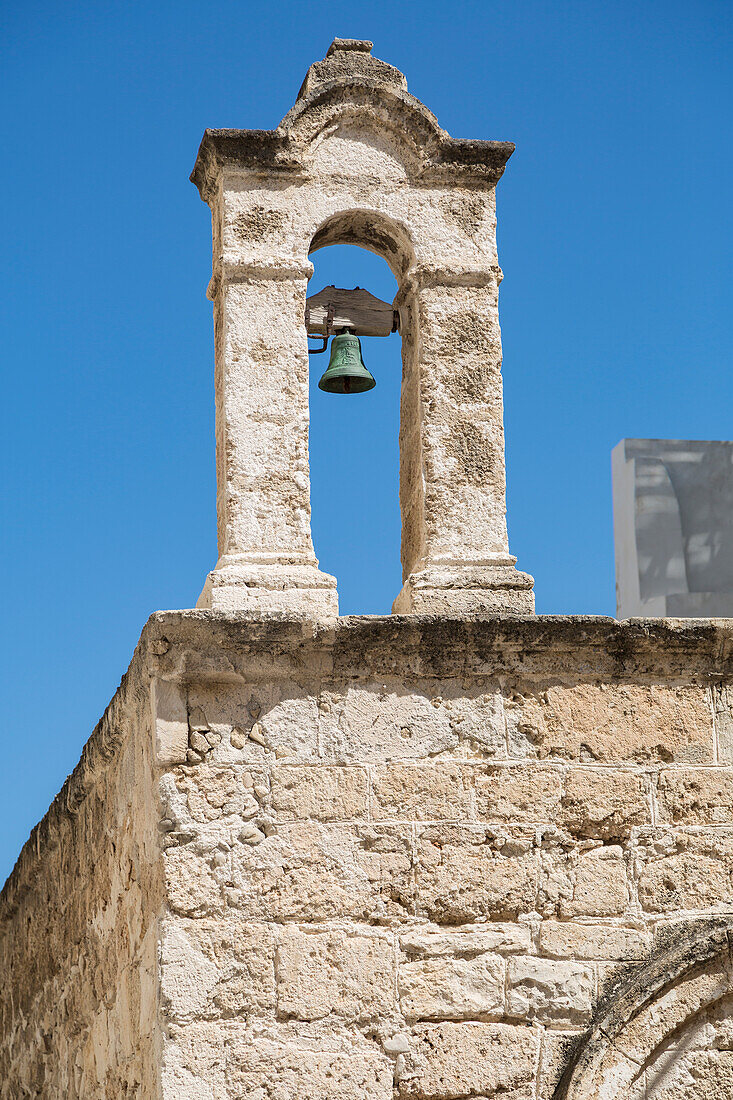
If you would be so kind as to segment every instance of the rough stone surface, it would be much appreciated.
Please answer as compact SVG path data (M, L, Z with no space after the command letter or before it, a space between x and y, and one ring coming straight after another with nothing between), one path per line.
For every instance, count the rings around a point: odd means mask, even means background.
M539 1043L539 1034L532 1028L498 1024L474 1022L417 1026L412 1031L410 1052L405 1059L405 1069L400 1081L400 1095L428 1100L457 1100L464 1097L501 1095L518 1099L531 1096Z
M273 812L282 820L297 820L311 818L327 821L361 819L367 817L369 784L367 771L363 768L318 766L314 768L285 765L273 765L271 772L271 804Z
M595 992L595 982L593 970L588 966L565 961L554 961L528 957L510 960L508 970L507 1013L520 1020L532 1020L541 1023L569 1026L585 1022L590 1018Z
M528 952L532 941L531 930L527 924L511 923L486 924L463 925L459 930L442 930L436 925L420 926L416 929L402 933L399 938L400 947L408 958L430 958L444 956L457 956L470 957L488 952L495 952L503 955Z
M635 825L651 824L651 803L647 780L643 776L618 770L612 771L604 769L574 768L569 771L563 787L561 821L571 832L605 839L629 835Z
M727 931L733 893L733 829L728 817L730 763L714 763L723 685L733 681L733 635L728 624L618 623L607 620L344 619L315 630L298 620L200 612L158 613L147 626L128 675L59 799L33 835L0 898L1 1099L110 1100L128 1095L165 1100L320 1100L481 1100L498 1094L523 1100L661 1100L677 1095L720 1099L733 1049ZM533 740L512 718L527 707L539 707L552 741ZM546 688L552 667L564 677Z
M705 688L685 685L672 690L655 685L621 684L610 690L608 684L549 685L545 691L517 692L509 702L507 717L510 740L519 755L554 757L591 762L659 762L712 763L714 757L711 701Z
M166 908L155 792L156 780L150 694L142 687L143 662L138 656L85 749L81 761L27 843L0 897L0 971L3 977L0 999L0 1097L5 1100L154 1096L157 1092L160 1054L158 958L158 920ZM165 708L163 721L168 725L170 710Z
M541 925L540 944L542 954L549 957L570 958L586 960L643 960L651 950L652 938L650 933L640 928L630 928L611 924L599 925L586 924L575 921L560 922L546 921Z
M557 911L561 917L604 917L619 916L625 912L631 900L631 886L623 848L617 845L609 845L582 852L568 852L568 847L564 845L564 851L570 855L566 862L558 859L559 853L555 849L555 860L551 861L547 893L551 901L558 897ZM553 888L557 884L561 887L556 896Z
M658 785L659 817L660 821L691 825L726 824L733 822L733 770L721 768L666 770L660 773Z
M463 767L460 763L440 763L436 764L397 764L378 771L374 785L374 813L377 818L391 819L408 817L423 820L466 820L472 817L472 769Z
M278 1010L281 1015L306 1020L321 1019L331 1013L352 1021L387 1018L394 1009L395 957L391 940L383 934L356 934L351 928L321 932L286 927L281 934L276 959L278 982Z
M501 1014L504 1004L505 982L505 970L503 961L495 956L483 954L469 960L437 958L406 964L401 967L399 977L400 1007L407 1019L449 1019L474 1018L489 1014Z
M681 829L677 831L666 829L643 831L639 837L638 854L638 893L642 907L648 912L671 913L688 910L730 909L733 884L733 826L693 830Z

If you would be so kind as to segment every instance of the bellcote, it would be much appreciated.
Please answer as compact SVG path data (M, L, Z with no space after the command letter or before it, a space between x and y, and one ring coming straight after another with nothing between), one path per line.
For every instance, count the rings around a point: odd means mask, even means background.
M267 612L280 611L320 619L337 614L336 580L319 570L311 539L308 449L308 357L306 311L312 252L335 243L359 244L385 258L400 286L393 305L402 340L403 369L400 440L403 588L394 600L395 613L524 614L533 611L532 578L517 571L507 545L498 288L501 278L496 251L495 187L514 148L510 142L454 139L442 129L434 115L408 91L406 79L396 68L372 56L370 42L335 38L324 59L310 66L295 103L276 130L206 130L191 178L212 210L214 267L208 293L214 303L219 560L204 587L199 606Z

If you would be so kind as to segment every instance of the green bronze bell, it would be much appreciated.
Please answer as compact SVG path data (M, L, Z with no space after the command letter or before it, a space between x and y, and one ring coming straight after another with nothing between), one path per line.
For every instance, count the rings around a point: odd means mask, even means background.
M332 393L348 394L368 391L376 385L376 381L363 363L360 340L348 330L334 336L331 343L331 353L328 367L319 381L318 385L321 390Z

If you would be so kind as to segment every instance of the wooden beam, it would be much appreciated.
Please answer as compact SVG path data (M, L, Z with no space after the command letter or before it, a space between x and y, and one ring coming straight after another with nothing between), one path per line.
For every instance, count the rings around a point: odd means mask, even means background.
M306 328L309 335L325 336L330 323L330 333L342 331L347 328L357 336L387 336L398 328L398 317L392 304L383 301L360 287L350 290L328 286L306 299Z

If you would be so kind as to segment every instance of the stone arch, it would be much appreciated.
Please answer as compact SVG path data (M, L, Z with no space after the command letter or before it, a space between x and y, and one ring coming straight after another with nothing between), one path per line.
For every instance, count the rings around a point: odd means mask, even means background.
M414 174L427 166L429 162L435 159L442 144L448 136L440 127L435 116L414 97L401 90L389 87L367 86L360 82L345 83L328 81L304 101L299 101L284 118L279 129L293 141L304 146L316 146L322 136L338 128L356 123L362 130L366 128L378 133L386 130L394 136Z
M379 211L362 208L352 208L333 213L323 220L313 234L308 252L309 256L322 248L338 244L355 245L365 248L385 260L400 285L414 263L414 248L408 228L402 223Z
M733 941L733 917L699 921L676 928L662 949L653 953L649 960L609 992L599 1005L591 1025L575 1049L554 1093L553 1100L625 1100L634 1094L635 1085L664 1043L732 991L731 948Z

